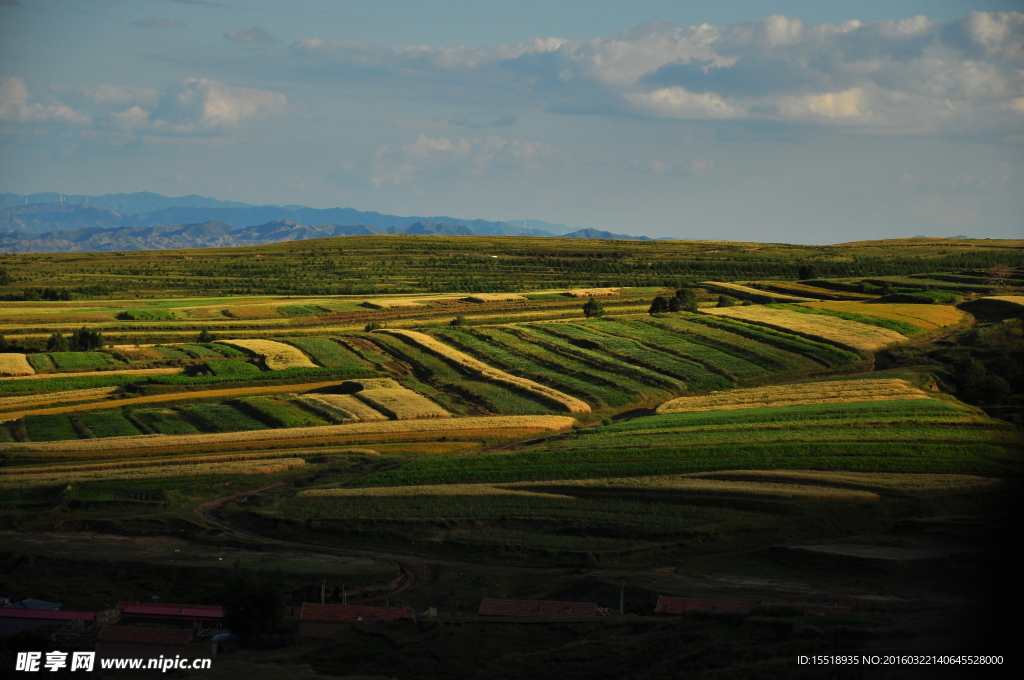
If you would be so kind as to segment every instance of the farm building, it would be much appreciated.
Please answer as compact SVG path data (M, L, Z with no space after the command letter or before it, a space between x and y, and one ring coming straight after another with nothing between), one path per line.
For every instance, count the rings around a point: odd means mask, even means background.
M597 603L518 600L491 598L484 598L481 602L479 610L479 616L541 617L539 618L560 618L597 616Z
M163 656L172 658L177 655L190 658L208 658L216 653L216 644L196 642L194 634L191 630L170 628L150 628L130 626L105 626L96 638L96 651L99 658L147 657L152 658Z
M218 628L222 626L224 612L223 607L208 605L172 604L160 604L120 602L118 606L122 613L122 621L127 625L172 625L178 628Z
M741 611L749 609L749 604L741 601L721 600L713 600L679 597L659 596L654 613L671 615L680 614L686 611L713 611L718 612Z
M300 611L298 632L300 636L308 638L317 638L329 636L344 627L356 623L375 623L392 621L402 619L414 619L415 615L414 611L406 608L304 603Z
M68 624L78 620L91 623L96 618L93 612L64 611L40 609L18 608L14 606L0 607L0 637L5 637L21 631L28 630L51 624Z

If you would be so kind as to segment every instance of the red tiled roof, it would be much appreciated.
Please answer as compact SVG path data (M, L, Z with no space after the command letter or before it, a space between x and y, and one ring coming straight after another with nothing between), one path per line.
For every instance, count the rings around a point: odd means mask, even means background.
M349 605L303 603L300 615L300 621L309 622L329 622L346 623L362 621L371 623L376 622L391 621L404 618L412 618L414 614L413 610L404 608L381 607Z
M77 619L81 619L84 621L93 621L96 613L90 612L64 611L52 610L36 610L4 607L0 609L0 617L9 618L35 619L52 620L65 620L69 621Z
M546 617L550 618L561 617L596 616L597 607L596 603L517 600L490 598L484 598L480 604L479 615L484 616Z
M136 604L120 603L124 614L138 614L156 616L170 616L196 618L223 618L224 614L223 608L216 606L194 605L162 604Z
M98 642L153 644L178 644L183 645L189 643L193 637L192 630L186 629L146 628L114 626L105 626L96 638Z
M711 600L679 597L659 596L655 609L656 614L680 614L685 611L741 611L749 608L748 603L740 601L720 600Z

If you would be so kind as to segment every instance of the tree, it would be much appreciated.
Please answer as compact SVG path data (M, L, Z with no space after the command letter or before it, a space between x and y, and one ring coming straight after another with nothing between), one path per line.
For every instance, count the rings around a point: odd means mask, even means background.
M12 278L6 269L0 269L0 286L4 286L9 284L12 282Z
M692 312L697 312L698 308L698 300L696 291L691 288L684 288L676 291L675 299L679 301L681 311Z
M652 302L648 313L652 315L657 314L664 313L669 311L669 301L663 296L657 296Z
M728 307L735 306L738 302L737 298L723 294L721 294L718 299L717 307Z
M4 335L0 333L0 352L4 352L8 350L9 344Z
M897 294L897 291L894 286L889 282L887 281L883 283L882 290L882 294L886 296L893 295Z
M371 332L385 327L385 323L377 321L373 321L366 324L364 328L365 332Z
M987 273L990 281L1001 288L1006 286L1006 280L1012 276L1014 272L1014 269L1006 264L1000 263L987 270Z
M680 300L677 296L673 296L668 299L668 312L678 312L682 309L682 304Z
M81 329L74 331L71 337L70 343L72 351L88 351L98 349L102 347L104 343L102 333L98 330L92 331L83 326Z
M818 272L816 267L812 264L805 264L800 266L798 273L798 279L803 280L814 279L818 278Z
M582 309L586 318L598 318L604 315L604 307L599 301L593 298L590 298L587 303L584 304Z
M463 315L458 315L449 322L449 327L464 327L470 325L466 319Z
M245 641L255 636L268 633L274 630L280 622L284 613L284 591L280 569L270 574L261 574L257 569L250 572L244 569L236 562L225 588L219 599L224 608L225 626Z
M68 340L61 333L57 332L50 336L47 342L46 349L51 352L64 352L69 351L70 347Z
M216 340L216 336L211 332L207 328L203 328L199 334L197 340L200 343L211 343Z

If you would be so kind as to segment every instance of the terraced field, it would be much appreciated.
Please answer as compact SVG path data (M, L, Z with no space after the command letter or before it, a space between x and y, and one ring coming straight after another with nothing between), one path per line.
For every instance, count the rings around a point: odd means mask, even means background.
M705 313L737 319L763 325L780 330L799 334L812 339L826 341L841 347L857 351L874 351L892 343L905 340L907 337L895 331L828 316L803 314L786 309L753 305L747 306L705 309Z

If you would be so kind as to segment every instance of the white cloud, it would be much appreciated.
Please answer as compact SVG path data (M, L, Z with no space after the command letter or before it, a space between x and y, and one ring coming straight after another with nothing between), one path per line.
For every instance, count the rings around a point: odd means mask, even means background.
M170 86L161 98L159 106L149 114L152 132L164 131L175 134L185 134L233 127L250 118L283 113L287 105L286 95L270 91L229 85L206 78L187 78Z
M0 78L0 121L11 123L63 123L78 126L86 126L92 124L92 119L89 115L75 110L59 101L46 104L31 101L27 86L22 78L5 76Z
M243 44L270 45L273 41L271 34L264 29L258 26L253 26L245 28L233 29L229 30L224 33L224 38L232 42Z
M974 13L956 20L940 21L923 16L869 23L854 20L814 26L780 15L725 27L706 25L679 27L656 22L639 26L613 37L576 40L537 37L521 43L476 47L431 47L420 45L386 48L355 42L310 38L291 45L295 67L357 78L361 72L431 87L446 97L445 85L490 83L509 96L526 96L529 104L540 98L551 111L703 119L743 118L801 122L891 132L929 132L996 129L1015 122L1016 101L1024 95L1024 12Z

